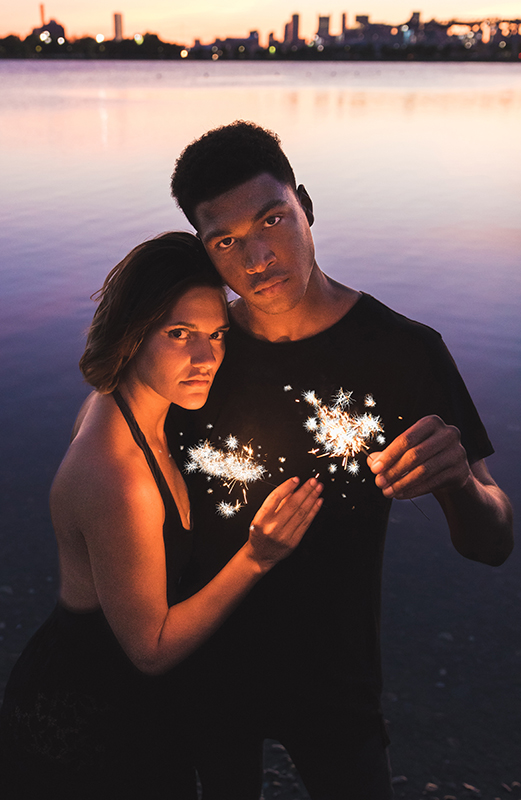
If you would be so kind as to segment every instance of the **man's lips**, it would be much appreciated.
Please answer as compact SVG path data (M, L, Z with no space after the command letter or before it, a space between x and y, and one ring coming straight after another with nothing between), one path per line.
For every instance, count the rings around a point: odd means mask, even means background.
M269 279L261 282L254 286L253 289L254 293L269 293L274 289L276 292L276 288L287 281L287 275L278 275L272 277Z

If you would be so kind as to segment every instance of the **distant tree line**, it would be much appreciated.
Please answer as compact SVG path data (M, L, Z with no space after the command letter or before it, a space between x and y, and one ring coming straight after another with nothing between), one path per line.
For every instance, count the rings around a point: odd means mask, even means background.
M444 43L436 44L421 42L396 45L363 41L347 45L334 43L318 48L312 44L297 48L272 47L267 49L259 47L254 51L250 51L243 46L231 47L215 52L217 47L201 46L189 49L183 45L164 42L155 34L145 33L139 42L134 39L98 41L92 36L74 40L58 40L42 41L38 35L31 34L23 40L13 34L0 40L0 58L43 59L101 59L170 60L174 59L221 60L249 59L262 60L316 60L325 61L372 60L465 61L520 61L520 35L511 37L503 43L491 42L467 49L457 36L448 37Z

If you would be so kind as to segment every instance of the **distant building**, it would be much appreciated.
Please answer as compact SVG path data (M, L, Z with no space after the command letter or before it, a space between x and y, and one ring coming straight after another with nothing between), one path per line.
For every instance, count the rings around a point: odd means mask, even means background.
M318 37L322 40L328 40L330 35L329 30L330 20L330 16L319 16L319 25L317 33L317 37Z
M119 42L123 40L123 34L122 13L114 13L114 41Z
M50 21L38 28L32 29L32 35L41 36L47 32L51 40L56 40L59 38L65 38L65 31L63 26L58 23L54 20L50 20Z
M211 58L216 60L224 55L228 57L234 57L244 55L242 54L252 55L256 54L260 49L258 31L250 31L249 37L245 38L236 38L216 39L212 44L206 45L201 44L200 40L195 40L192 50L195 55L206 53L211 54Z
M286 49L290 48L294 50L305 45L305 41L299 38L299 14L294 14L289 22L285 24L283 45L284 45ZM274 44L277 46L278 42ZM271 39L270 41L270 47L271 45Z

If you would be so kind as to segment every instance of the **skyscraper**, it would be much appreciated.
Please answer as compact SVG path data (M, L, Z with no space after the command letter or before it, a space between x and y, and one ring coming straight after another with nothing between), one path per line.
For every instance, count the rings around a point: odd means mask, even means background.
M318 29L317 36L322 39L328 39L329 35L330 16L319 16L319 25Z
M284 33L284 43L289 44L297 44L299 40L299 14L294 14L289 22L285 24Z
M122 30L122 13L114 13L114 41L118 42L122 41L123 37Z

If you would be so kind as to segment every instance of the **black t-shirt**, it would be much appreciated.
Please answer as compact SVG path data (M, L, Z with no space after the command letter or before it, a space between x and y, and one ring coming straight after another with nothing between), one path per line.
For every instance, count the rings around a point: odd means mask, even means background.
M365 715L378 712L380 687L379 627L382 556L390 503L376 487L364 453L330 457L338 443L329 444L319 421L339 408L355 423L368 414L383 427L369 442L370 450L381 449L423 416L435 414L459 429L471 463L494 452L469 394L439 334L390 310L365 293L349 313L327 330L304 340L276 343L254 339L234 324L228 334L226 355L205 407L198 412L186 414L174 409L169 420L171 444L182 442L181 460L188 461L188 443L204 439L226 452L247 445L266 471L262 479L249 485L246 505L240 482L230 488L219 480L197 472L188 475L196 533L195 552L183 584L187 596L208 582L247 539L249 524L259 506L275 485L296 474L302 482L318 472L324 485L324 505L296 551L267 574L199 654L217 684L225 678L230 688L259 674L266 698L290 683L296 696L312 693ZM222 517L217 509L220 502L239 509L231 517ZM316 401L321 401L322 419Z

